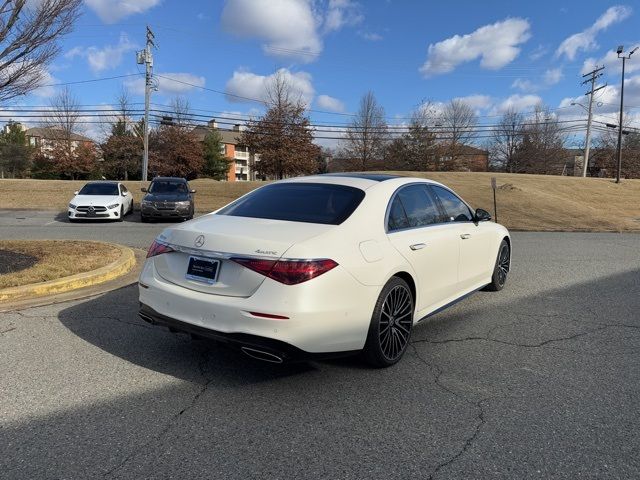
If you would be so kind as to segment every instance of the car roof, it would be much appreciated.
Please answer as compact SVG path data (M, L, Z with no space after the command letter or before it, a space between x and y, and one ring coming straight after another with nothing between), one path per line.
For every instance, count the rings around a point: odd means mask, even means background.
M350 186L364 190L379 185L380 187L387 186L394 189L404 184L419 182L434 184L440 184L432 180L419 177L402 176L398 175L365 173L355 172L347 172L345 173L335 173L291 178L282 181L286 182L324 183Z
M187 183L187 181L185 178L179 177L155 177L152 179L152 183L154 181L172 181L176 182L177 181Z
M352 178L360 178L379 182L396 178L400 178L400 175L382 174L373 173L353 172L340 172L336 173L331 173L323 174L323 176L345 177Z
M97 181L90 181L86 183L86 185L95 184L115 185L118 185L122 182L114 181L110 181L101 180Z

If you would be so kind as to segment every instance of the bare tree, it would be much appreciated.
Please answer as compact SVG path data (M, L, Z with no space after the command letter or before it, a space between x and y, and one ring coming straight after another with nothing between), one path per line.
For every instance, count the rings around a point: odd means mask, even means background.
M522 131L522 142L518 145L514 159L518 166L519 170L524 173L549 174L559 175L563 172L566 154L564 147L565 137L556 116L551 113L549 107L540 104L535 107L532 117L526 119Z
M174 125L181 127L189 127L192 121L191 116L191 109L190 102L185 97L177 96L172 99L171 104L171 109L173 116L172 120Z
M48 134L51 138L48 140L54 140L58 143L62 143L69 152L71 152L73 136L79 132L80 111L79 102L67 85L50 100L51 111L47 116L43 123L49 130Z
M382 167L388 135L388 128L385 119L384 108L378 104L373 92L369 91L361 99L359 109L346 131L346 135L342 147L341 156L351 161L353 168L364 171L377 167Z
M522 140L524 118L523 114L512 107L505 111L500 120L492 132L492 137L490 146L490 150L500 170L512 173L517 173L520 171L517 152Z
M316 172L319 149L313 142L313 132L310 126L310 120L305 114L306 108L300 97L296 98L290 83L282 71L277 71L271 83L267 87L265 104L268 109L262 117L248 121L246 130L242 134L239 140L240 144L248 147L252 157L256 154L260 155L260 161L251 160L250 166L261 176L266 177L284 178L289 176L312 173Z
M437 169L453 170L459 169L467 167L466 163L465 147L474 141L476 133L477 116L471 106L459 99L452 100L444 107L441 118L442 130L442 144L443 164L437 165Z
M73 25L79 14L82 0L42 0L35 2L24 0L0 0L0 101L5 101L18 96L26 94L39 87L46 76L46 67L60 51L59 40L72 30Z

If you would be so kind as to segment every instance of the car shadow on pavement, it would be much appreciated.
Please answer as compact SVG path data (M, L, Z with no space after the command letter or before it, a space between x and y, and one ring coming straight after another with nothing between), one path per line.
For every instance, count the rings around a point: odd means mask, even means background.
M62 324L77 335L92 344L112 354L138 365L185 380L198 382L202 380L202 365L213 366L217 373L224 376L236 374L248 383L301 373L314 368L306 363L278 365L255 360L221 343L206 339L192 339L189 335L180 333L174 334L164 327L151 325L139 318L137 314L138 300L138 285L131 285L82 302L60 312L59 317Z

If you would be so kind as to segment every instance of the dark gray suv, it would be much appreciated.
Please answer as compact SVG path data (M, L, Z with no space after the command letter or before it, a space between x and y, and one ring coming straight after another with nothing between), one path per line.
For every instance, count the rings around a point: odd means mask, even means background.
M146 193L141 202L141 221L146 222L152 219L168 219L172 218L186 220L192 219L194 214L194 195L197 191L190 188L186 179L174 177L156 177L152 181L148 189L142 188L141 190Z

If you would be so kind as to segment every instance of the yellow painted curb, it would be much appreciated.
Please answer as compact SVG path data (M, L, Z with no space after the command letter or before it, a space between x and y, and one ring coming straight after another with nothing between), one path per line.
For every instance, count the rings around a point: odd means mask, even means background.
M15 287L0 289L0 302L10 301L27 297L34 297L61 293L102 283L109 281L127 273L136 265L135 253L132 249L121 245L108 243L106 244L118 248L121 253L119 259L105 266L95 270L61 278L49 281ZM95 243L107 243L105 242L92 242Z

